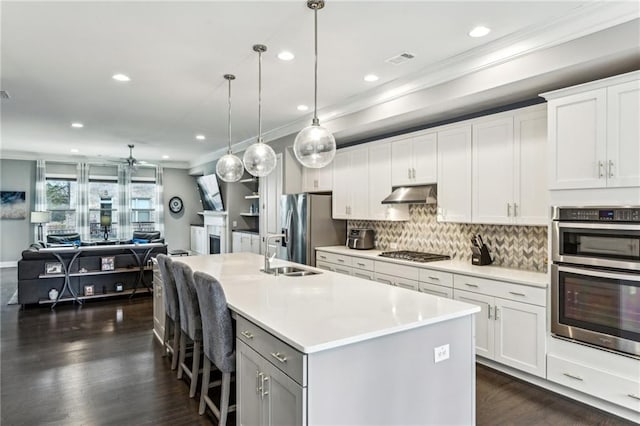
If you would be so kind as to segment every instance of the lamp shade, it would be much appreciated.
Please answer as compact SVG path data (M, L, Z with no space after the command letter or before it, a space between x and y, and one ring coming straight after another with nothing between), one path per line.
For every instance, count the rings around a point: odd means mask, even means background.
M46 223L50 222L50 219L51 215L49 211L33 211L35 212L31 212L30 218L30 222L39 224Z
M107 211L103 211L102 213L101 211L100 222L101 226L111 226L112 222L111 211L105 212Z

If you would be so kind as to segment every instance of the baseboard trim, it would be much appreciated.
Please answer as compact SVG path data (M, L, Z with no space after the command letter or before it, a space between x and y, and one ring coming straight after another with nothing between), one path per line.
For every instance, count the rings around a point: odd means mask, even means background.
M494 369L532 384L547 390L575 400L633 422L638 422L638 413L632 410L613 404L601 399L555 383L540 377L534 376L482 357L476 356L477 363Z
M7 261L3 262L0 262L0 268L6 268L17 267L17 261Z

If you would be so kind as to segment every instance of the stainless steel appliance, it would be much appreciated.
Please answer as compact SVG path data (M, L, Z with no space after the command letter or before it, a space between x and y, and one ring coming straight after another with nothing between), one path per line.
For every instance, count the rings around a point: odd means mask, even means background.
M279 258L303 264L315 266L315 248L321 246L344 245L346 237L346 220L332 220L332 200L331 195L302 193L298 194L283 195L281 199L281 213L282 233L287 236L286 241L281 241L281 247L278 252Z
M551 331L555 335L640 357L640 207L555 207L553 211L552 234L552 258L551 275L552 305Z
M347 238L346 246L352 249L366 250L374 248L374 230L366 228L353 228L349 230Z
M418 262L429 262L433 261L446 260L450 259L450 256L446 255L430 253L413 251L387 251L379 254L379 256L391 258L411 261Z

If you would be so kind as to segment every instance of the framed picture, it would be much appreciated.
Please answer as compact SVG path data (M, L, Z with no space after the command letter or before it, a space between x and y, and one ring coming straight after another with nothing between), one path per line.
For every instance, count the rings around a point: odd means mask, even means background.
M0 219L27 219L26 198L26 193L23 191L0 191Z
M104 271L111 271L115 269L115 257L113 256L108 256L106 257L102 257L101 260L101 270Z
M85 285L84 288L84 295L87 296L93 296L94 294L94 285Z
M59 262L48 262L46 263L45 264L45 274L61 274L62 272L62 264Z

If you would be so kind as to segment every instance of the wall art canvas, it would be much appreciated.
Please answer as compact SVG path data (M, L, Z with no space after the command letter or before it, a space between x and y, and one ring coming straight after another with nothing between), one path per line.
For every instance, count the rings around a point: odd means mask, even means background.
M0 219L27 219L26 193L23 191L0 191Z

